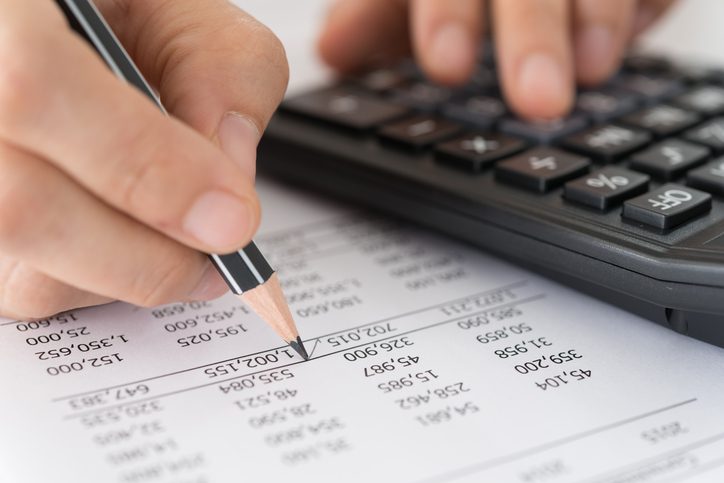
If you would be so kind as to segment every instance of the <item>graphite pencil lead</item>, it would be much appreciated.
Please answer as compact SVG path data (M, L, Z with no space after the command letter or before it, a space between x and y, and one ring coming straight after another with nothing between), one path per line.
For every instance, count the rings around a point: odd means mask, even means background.
M309 360L309 356L300 337L297 337L296 340L290 341L289 344L305 361Z

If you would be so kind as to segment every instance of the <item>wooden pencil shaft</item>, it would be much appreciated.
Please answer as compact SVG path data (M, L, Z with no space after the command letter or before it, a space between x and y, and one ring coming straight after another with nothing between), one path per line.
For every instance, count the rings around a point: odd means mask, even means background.
M243 293L240 297L245 303L274 329L276 333L289 343L297 340L299 336L297 329L281 288L277 275L273 273L267 282Z

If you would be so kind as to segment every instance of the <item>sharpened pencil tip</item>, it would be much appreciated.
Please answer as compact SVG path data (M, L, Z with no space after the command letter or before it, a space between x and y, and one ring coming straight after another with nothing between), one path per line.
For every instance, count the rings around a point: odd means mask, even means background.
M301 337L297 337L297 339L289 342L289 344L305 361L309 360L309 356L302 342Z

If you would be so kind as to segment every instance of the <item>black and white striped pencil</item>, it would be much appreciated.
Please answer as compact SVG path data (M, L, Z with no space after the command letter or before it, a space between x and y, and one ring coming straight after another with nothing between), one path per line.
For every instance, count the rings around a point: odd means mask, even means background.
M275 272L253 242L237 252L226 255L209 255L211 260L233 292L237 295L266 322L305 360L309 358L299 334ZM162 111L166 112L158 97L128 55L112 31L94 5L88 0L56 0L68 19L70 26L87 41L91 44L115 74L140 90L156 104Z

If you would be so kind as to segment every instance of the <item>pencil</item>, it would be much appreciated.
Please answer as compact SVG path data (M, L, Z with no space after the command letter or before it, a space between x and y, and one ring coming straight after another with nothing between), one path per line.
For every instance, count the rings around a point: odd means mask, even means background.
M224 255L212 254L208 256L233 292L238 296L267 323L306 361L309 357L299 334L280 285L277 275L252 240L245 248L233 253ZM87 0L56 0L74 30L91 44L115 74L137 88L153 101L165 114L166 112L160 100L128 55L100 13L92 3Z

